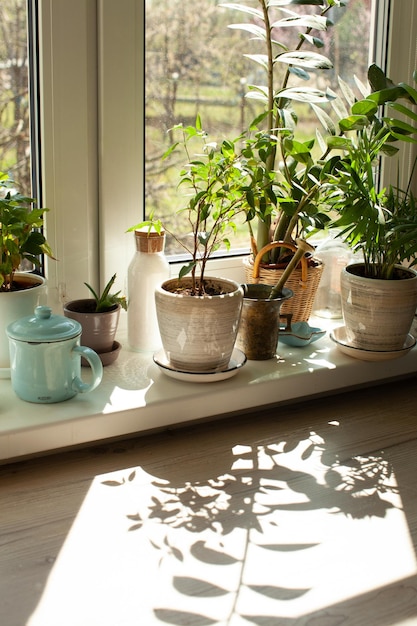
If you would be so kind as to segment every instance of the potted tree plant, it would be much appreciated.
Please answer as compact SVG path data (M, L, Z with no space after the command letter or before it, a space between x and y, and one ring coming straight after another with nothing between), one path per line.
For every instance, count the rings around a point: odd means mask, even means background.
M228 369L235 342L242 305L243 288L234 281L207 275L207 262L216 250L223 246L230 247L229 235L234 232L236 215L244 211L241 201L242 187L249 184L248 172L242 166L232 141L225 140L219 145L210 142L198 115L194 126L176 126L171 132L179 134L179 140L172 145L164 156L168 157L174 150L183 149L187 163L180 172L179 186L187 193L185 207L180 210L192 232L187 236L179 239L164 223L163 229L177 240L190 258L180 270L178 278L169 279L156 288L155 297L157 317L164 351L171 366L185 372L223 371ZM154 220L131 227L137 229L152 225L157 229L162 226Z
M347 342L355 348L376 351L397 351L403 349L417 308L417 273L410 267L416 264L417 236L416 200L411 188L414 166L406 190L401 190L399 184L378 191L378 160L398 153L402 142L417 142L417 113L411 108L417 104L417 89L404 83L394 84L378 66L371 65L368 76L372 91L364 98L355 102L352 94L347 93L351 106L351 114L339 122L340 135L327 138L330 148L337 147L341 152L333 172L329 176L330 187L324 186L331 208L337 213L332 224L340 231L339 235L357 252L363 254L363 262L349 265L341 273L342 308Z
M186 127L178 126L173 130L181 132L181 140L168 149L167 156L180 145L188 157L186 166L180 171L180 185L191 191L186 207L179 212L184 212L193 232L183 240L172 233L191 258L180 270L179 277L165 281L155 289L156 311L165 355L163 362L155 361L166 369L169 363L183 372L227 371L235 342L239 351L249 359L260 360L272 358L276 353L281 305L293 295L285 285L300 260L306 263L305 255L314 249L306 242L297 238L296 245L292 246L293 256L275 285L244 285L243 288L233 281L206 276L206 265L212 255L221 245L231 246L227 235L235 230L235 218L247 209L248 203L245 197L257 190L259 182L253 175L253 169L237 148L236 141L224 140L219 146L209 141L198 116L195 126ZM167 233L171 232L158 221L151 219L129 229L152 227L157 232L163 228ZM195 157L191 156L190 145L196 138L202 142L202 151Z
M121 346L115 339L121 309L127 310L127 301L125 296L120 295L120 291L112 295L111 290L116 279L115 273L106 285L101 294L97 293L89 284L84 283L93 297L69 301L64 306L64 315L78 321L82 327L81 343L98 353L103 365L108 365L117 359Z
M19 318L31 315L38 304L45 304L44 300L46 296L45 285L45 278L32 272L32 268L40 266L40 257L45 254L53 258L51 250L42 231L44 213L49 210L45 208L33 208L35 200L20 193L15 182L6 173L0 173L0 326L0 368L8 368L10 364L8 340L5 330L8 325Z

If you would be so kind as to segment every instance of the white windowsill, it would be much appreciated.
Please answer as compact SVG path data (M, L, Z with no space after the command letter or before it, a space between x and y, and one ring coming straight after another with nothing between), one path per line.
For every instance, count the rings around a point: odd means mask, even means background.
M299 400L317 394L326 394L349 387L369 385L392 378L410 376L417 371L417 346L402 358L378 363L355 360L341 353L327 335L304 348L291 348L280 343L277 359L260 362L250 361L232 378L220 382L200 384L179 381L166 377L153 362L151 354L140 354L129 350L121 337L123 348L116 363L105 368L104 379L95 391L58 404L31 404L18 399L12 390L10 380L0 380L0 461L115 437L133 434L203 418L207 418L267 405ZM332 324L319 319L310 321L312 325L330 328L341 324L341 319ZM83 377L89 372L83 367Z

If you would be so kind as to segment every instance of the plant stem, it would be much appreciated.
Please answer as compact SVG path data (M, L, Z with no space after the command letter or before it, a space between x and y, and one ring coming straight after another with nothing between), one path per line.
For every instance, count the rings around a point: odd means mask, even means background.
M282 295L282 290L285 284L295 268L305 253L310 252L314 252L314 248L303 239L297 238L296 241L297 246L297 250L287 266L281 277L274 287L271 290L269 298L272 299L276 298Z

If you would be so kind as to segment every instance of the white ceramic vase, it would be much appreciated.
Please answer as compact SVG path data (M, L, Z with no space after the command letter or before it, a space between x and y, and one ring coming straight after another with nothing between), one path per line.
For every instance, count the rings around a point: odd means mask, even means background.
M204 296L194 296L172 293L179 284L179 279L171 279L163 282L155 291L155 300L158 323L164 350L171 364L179 370L192 372L227 369L235 343L240 317L243 299L243 288L232 280L207 277L204 282L215 287L221 287L224 295ZM191 277L181 278L181 285L186 286L191 284Z
M343 316L346 329L346 338L351 345L359 349L378 351L390 351L399 350L403 347L413 321L417 306L417 272L407 268L398 266L399 270L407 275L407 278L388 280L365 278L359 274L362 263L355 263L348 266L341 271L341 291Z
M36 306L46 304L46 280L42 277L31 273L17 272L14 276L14 281L21 285L25 284L30 287L14 291L8 292L0 292L0 369L7 369L10 367L9 346L9 341L6 332L7 326L18 319L32 315Z

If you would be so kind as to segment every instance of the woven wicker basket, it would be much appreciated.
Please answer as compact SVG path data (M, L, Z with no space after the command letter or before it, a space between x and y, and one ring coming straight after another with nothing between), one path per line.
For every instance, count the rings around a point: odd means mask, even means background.
M282 304L281 309L282 314L292 314L292 322L303 321L308 321L312 311L313 303L323 269L323 263L317 259L314 259L314 265L309 266L307 258L304 256L287 281L285 286L293 291L294 295L292 298ZM251 257L247 257L244 261L245 277L247 283L260 283L272 286L276 284L283 273L285 268L281 268L266 266L261 264L261 260L265 253L270 250L277 247L282 247L287 248L293 251L297 249L294 245L282 242L272 242L260 250L254 261Z

